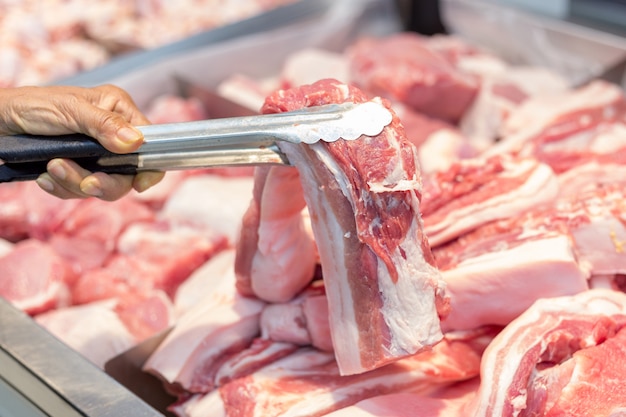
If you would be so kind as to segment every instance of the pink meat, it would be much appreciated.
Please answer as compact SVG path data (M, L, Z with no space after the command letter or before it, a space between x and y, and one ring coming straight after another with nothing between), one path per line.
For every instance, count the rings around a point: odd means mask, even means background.
M468 62L472 57L466 59L461 63L467 71L479 74L481 81L479 93L460 121L459 126L465 135L479 148L483 150L490 146L500 137L503 126L511 115L528 99L535 96L553 94L563 94L567 89L568 85L564 78L553 71L544 68L532 67L509 66L502 62L500 67L492 65L489 71L481 71L475 67L476 62Z
M15 183L7 183L0 185L0 200L2 204L0 208L0 237L13 241L17 241L29 237L45 239L52 235L63 221L71 214L75 207L81 203L80 199L66 200L61 200L43 191L33 182L17 182Z
M446 56L430 48L424 38L408 32L379 39L369 38L361 38L345 51L350 63L350 71L351 81L361 88L374 94L399 101L429 116L456 123L474 99L479 85L477 79L456 69Z
M478 156L478 150L454 125L421 114L400 103L394 103L393 107L401 120L408 140L416 146L422 174L428 174L435 171L444 171L459 160Z
M253 199L243 218L240 237L237 243L237 257L235 263L235 270L237 277L237 287L243 295L253 295L270 302L284 302L289 300L308 285L314 274L316 259L315 245L305 226L302 212L306 205L303 194L298 171L291 168L275 167L273 168L257 168L253 193Z
M230 285L217 285L207 292L203 298L180 317L172 331L145 363L144 369L162 379L170 390L177 393L190 392L207 392L215 388L217 376L222 365L247 347L259 333L259 317L265 303L256 299L243 297L236 292L233 279L229 279ZM222 281L216 278L216 283Z
M119 238L117 248L118 256L130 258L145 265L145 269L155 271L152 275L151 283L154 288L162 290L172 298L177 289L190 275L194 271L216 253L226 247L227 242L225 236L215 233L192 224L179 223L174 221L157 221L155 222L136 222L127 228ZM136 280L143 279L137 275Z
M154 99L150 102L149 106L144 113L151 123L157 124L181 122L194 121L208 119L209 115L200 100L194 97L186 98L174 95L165 94Z
M626 370L625 363L622 359L626 353L626 294L610 290L590 290L571 297L563 297L539 300L523 314L507 326L493 341L485 351L481 365L481 386L473 402L464 415L485 417L494 416L600 416L619 415L626 405L626 387L623 383L623 375Z
M479 158L460 161L452 166L448 170L436 173L430 177L425 185L422 201L422 212L424 220L424 230L432 246L437 246L452 240L465 233L492 221L519 215L532 208L553 202L558 194L558 182L550 167L532 158L518 158L502 155L486 159Z
M502 130L502 140L487 150L486 155L495 155L505 152L518 152L523 155L535 155L539 158L553 161L563 164L574 158L580 158L580 154L592 154L594 149L589 149L589 143L598 135L615 123L624 123L626 115L626 97L619 87L603 81L595 81L585 86L559 94L540 96L527 100L508 119Z
M0 295L6 299L18 308L30 314L37 314L55 308L69 304L69 292L66 284L74 280L73 271L70 265L62 258L46 243L33 239L29 239L17 243L10 252L0 258Z
M174 408L179 415L189 417L215 415L222 415L226 417L252 417L256 416L271 417L293 415L312 417L321 416L373 396L406 391L426 394L454 382L472 378L477 374L480 355L488 339L482 340L472 340L443 341L435 346L432 350L402 359L387 366L357 375L341 376L332 355L304 347L294 353L243 378L236 379L205 395L196 395Z
M377 137L366 137L353 141L319 142L313 145L280 145L298 170L305 200L309 209L329 302L329 311L334 350L342 374L354 374L378 367L431 346L442 338L438 318L447 312L443 283L434 265L428 242L422 231L420 208L421 178L413 147L406 139L398 118L393 120ZM314 84L289 90L281 90L267 98L262 112L271 113L288 111L321 104L366 101L365 95L357 89L333 80L322 80Z
M420 416L437 417L463 417L462 409L475 393L478 386L477 378L468 381L459 383L438 390L430 395L425 395L413 393L396 393L369 398L361 401L352 406L341 409L326 415L326 417L412 417Z
M95 198L82 200L74 209L71 214L64 218L56 233L67 236L82 238L98 242L102 245L102 250L110 253L115 249L119 235L132 223L142 221L150 221L155 219L155 213L147 207L128 197L125 197L113 202L106 202Z
M262 337L278 342L285 342L304 346L311 345L321 350L328 351L333 351L328 314L328 302L322 281L314 281L312 285L288 303L280 303L268 304L262 312L260 325Z
M174 309L171 301L163 291L159 290L154 290L146 293L127 293L117 298L114 310L117 315L134 337L138 343L155 334L166 329L175 322Z

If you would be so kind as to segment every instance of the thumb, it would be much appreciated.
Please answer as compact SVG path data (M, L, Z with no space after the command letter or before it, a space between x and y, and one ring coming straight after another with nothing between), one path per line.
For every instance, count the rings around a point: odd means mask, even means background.
M143 142L143 135L137 128L133 126L121 115L117 113L104 110L94 106L85 106L76 116L76 122L80 131L99 141L107 150L117 153L125 153L132 152L138 149Z

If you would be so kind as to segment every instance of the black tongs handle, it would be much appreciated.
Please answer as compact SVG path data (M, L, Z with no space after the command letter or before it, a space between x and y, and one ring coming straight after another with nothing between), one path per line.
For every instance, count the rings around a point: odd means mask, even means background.
M56 136L24 135L0 136L0 182L26 181L33 180L46 171L47 162L55 158L64 158L71 159L77 163L83 168L93 172L100 172L122 174L137 174L138 154L118 154L108 151L94 139L82 134L69 134Z
M110 174L118 174L133 175L138 172L138 158L137 154L114 154L111 158L107 157L98 157L76 158L72 159L83 168L92 172L102 172ZM37 179L42 173L46 172L48 161L33 161L29 162L11 163L0 165L0 183L6 182L29 181Z
M17 163L43 161L48 161L55 158L66 158L70 159L85 158L90 158L117 155L108 151L94 139L82 134L69 134L56 136L26 135L0 136L0 159L5 163Z

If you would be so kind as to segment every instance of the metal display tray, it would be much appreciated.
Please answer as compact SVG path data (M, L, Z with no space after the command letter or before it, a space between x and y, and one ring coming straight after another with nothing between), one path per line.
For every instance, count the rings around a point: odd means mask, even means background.
M137 397L82 356L57 339L37 324L26 314L18 310L0 297L0 414L4 417L36 417L40 416L63 417L116 417L120 416L157 417L163 416Z

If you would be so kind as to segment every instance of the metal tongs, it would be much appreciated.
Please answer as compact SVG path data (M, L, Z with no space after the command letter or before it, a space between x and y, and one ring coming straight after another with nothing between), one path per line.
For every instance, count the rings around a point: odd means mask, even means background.
M56 158L70 158L86 169L110 173L131 174L147 170L174 170L222 166L272 164L289 164L288 159L278 146L279 142L314 144L319 141L354 140L364 135L375 136L391 122L392 114L382 105L373 101L357 104L353 103L333 104L276 114L235 117L190 122L150 125L137 127L144 134L144 142L137 152L128 154L111 153L92 138L79 134L55 136L40 136L28 135L0 136L0 182L33 180L46 170L47 161Z

